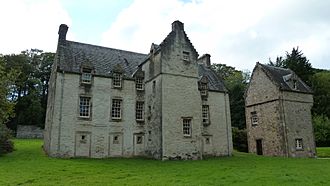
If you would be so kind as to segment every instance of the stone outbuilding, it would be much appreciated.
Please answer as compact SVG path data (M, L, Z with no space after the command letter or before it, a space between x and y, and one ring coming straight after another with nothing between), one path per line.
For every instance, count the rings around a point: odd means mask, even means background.
M172 25L172 30L160 45L152 44L148 54L138 53L65 40L68 27L64 24L60 26L57 50L49 84L49 91L44 140L44 150L49 156L58 157L91 157L95 158L143 156L158 159L200 159L206 156L228 156L232 154L232 140L229 101L229 97L223 83L211 69L210 55L206 54L200 57L184 31L184 24L176 20Z
M257 63L253 71L249 85L246 91L245 106L246 104L246 122L249 152L261 155L273 156L294 157L315 157L315 143L312 124L311 110L313 103L313 99L312 90L291 70Z

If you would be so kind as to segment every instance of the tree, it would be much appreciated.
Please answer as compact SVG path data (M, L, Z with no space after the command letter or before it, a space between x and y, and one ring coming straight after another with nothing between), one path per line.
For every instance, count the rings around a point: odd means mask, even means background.
M311 85L311 78L314 73L311 63L309 61L304 55L301 50L299 52L299 47L292 49L291 53L287 52L285 58L281 57L277 57L275 62L272 62L270 58L269 61L269 65L286 68L289 68L295 72L306 84Z
M0 155L11 152L14 150L13 142L10 140L11 136L11 131L5 126L5 122L7 122L10 117L13 117L14 113L13 111L14 107L14 103L8 100L7 98L10 88L10 86L14 80L17 73L13 70L8 73L5 70L4 60L2 55L0 55Z
M43 53L43 51L38 49L32 49L24 51L20 54L6 55L4 57L6 65L6 71L9 71L13 69L20 72L20 74L16 80L12 85L10 91L10 99L17 102L15 109L16 116L10 120L7 124L7 126L14 130L16 130L17 125L34 125L44 127L45 115L47 104L48 83L51 71L51 67L54 59L54 53Z
M325 71L318 72L313 75L311 79L312 79L312 88L314 92L314 104L312 110L314 115L322 115L326 116L330 119L330 106L329 108L330 102L330 71L329 71L323 70Z
M315 136L316 145L320 147L320 146L324 146L329 147L330 145L330 122L329 118L323 115L317 115L313 117L313 124Z

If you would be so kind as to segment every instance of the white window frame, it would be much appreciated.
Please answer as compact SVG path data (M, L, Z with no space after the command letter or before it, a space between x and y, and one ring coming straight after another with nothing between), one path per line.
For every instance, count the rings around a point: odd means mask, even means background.
M209 106L210 105L202 105L202 121L203 125L208 125L210 122Z
M136 104L136 110L135 108L136 116L136 120L139 121L143 121L144 119L144 102L142 101L137 101Z
M114 88L121 88L122 86L122 74L120 73L113 73L113 77L112 80L113 84L112 82Z
M112 100L111 114L111 118L114 120L118 120L122 119L122 99L115 98L113 99Z
M251 112L251 122L252 126L254 126L258 125L258 121L259 119L256 111L252 111L254 112Z
M201 82L200 85L200 92L202 96L207 96L208 84L206 83Z
M301 138L296 138L295 140L295 144L296 150L303 150L303 139Z
M192 119L190 118L183 118L182 123L182 128L183 136L186 137L191 137L192 135Z
M84 84L91 84L92 80L92 70L90 69L83 69L81 76L81 82Z
M144 81L143 83L144 79L141 77L136 77L135 84L136 82L136 90L144 90Z
M79 117L84 118L90 118L91 114L91 97L85 96L80 96L79 99Z

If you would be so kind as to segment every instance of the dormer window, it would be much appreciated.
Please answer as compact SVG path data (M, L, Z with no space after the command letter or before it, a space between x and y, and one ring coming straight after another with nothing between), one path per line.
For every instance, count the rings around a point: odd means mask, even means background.
M184 62L185 61L189 62L190 60L190 56L189 52L183 51L182 57Z
M207 96L208 94L208 87L207 83L201 82L200 85L200 90L201 96Z
M122 74L118 73L114 73L113 76L113 80L112 78L113 82L113 87L116 88L121 88L122 86Z
M82 72L81 78L81 82L84 84L91 84L92 78L92 71L93 70L84 68Z
M136 85L135 83L136 87L136 90L144 90L144 88L143 77L136 77L135 81Z
M293 89L296 90L297 90L297 80L295 79L293 79Z

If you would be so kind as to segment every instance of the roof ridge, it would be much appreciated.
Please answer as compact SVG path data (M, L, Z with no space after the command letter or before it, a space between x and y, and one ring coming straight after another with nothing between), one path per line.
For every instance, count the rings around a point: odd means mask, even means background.
M69 42L77 44L85 45L94 47L99 48L109 49L118 51L123 52L133 53L136 54L143 55L147 56L149 54L145 54L137 52L131 51L120 49L108 47L102 46L97 45L93 44L78 42L74 41L66 40L66 42Z

